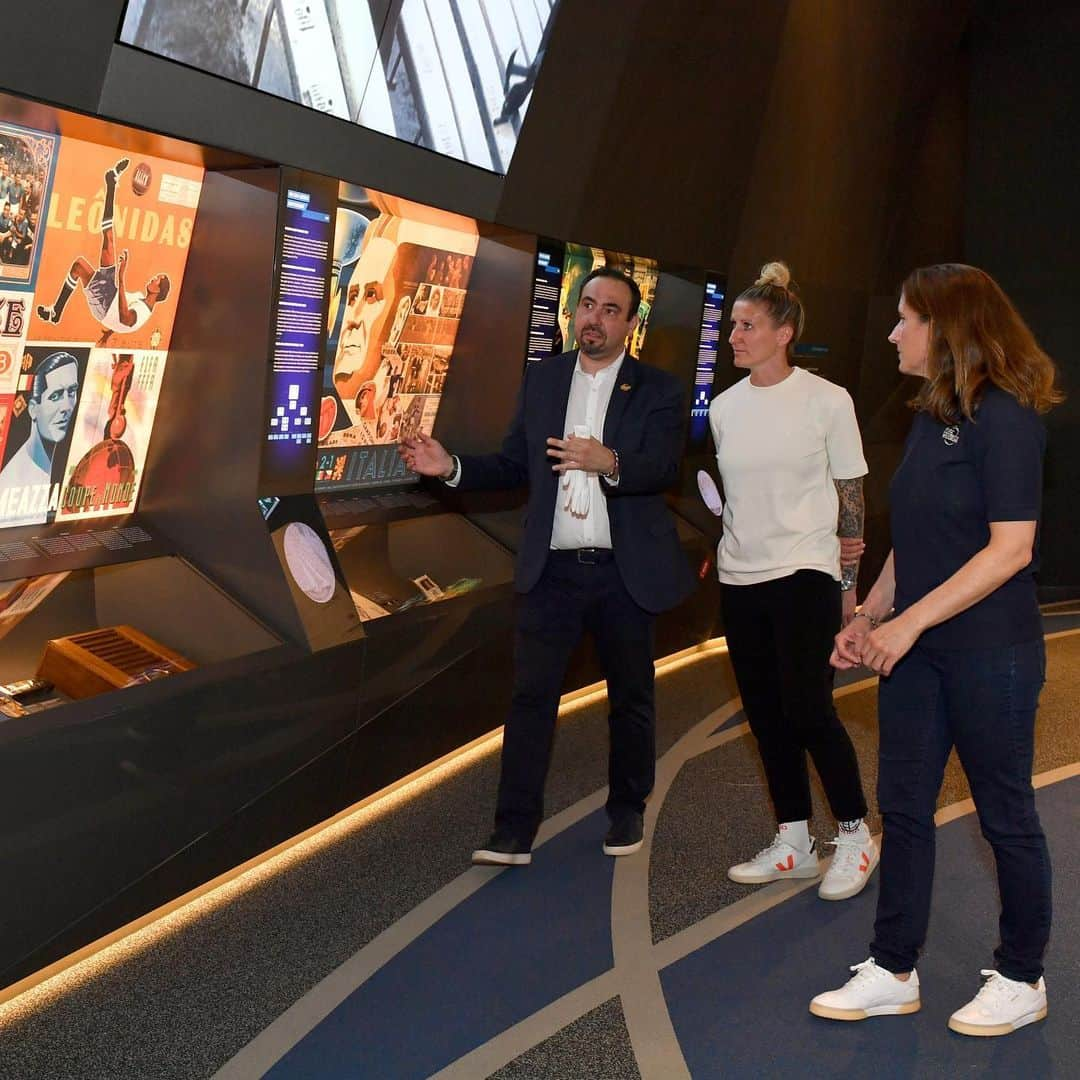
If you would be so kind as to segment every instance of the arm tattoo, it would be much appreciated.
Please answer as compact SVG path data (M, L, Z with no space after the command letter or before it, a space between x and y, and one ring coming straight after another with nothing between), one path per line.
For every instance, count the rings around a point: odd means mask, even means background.
M840 501L837 530L838 536L847 538L862 537L864 528L865 506L863 491L863 478L834 480ZM858 565L842 567L842 583L847 588L853 587L858 575Z
M863 536L865 509L863 491L863 478L854 479L838 480L834 481L839 497L839 512L837 532L838 536L848 538Z

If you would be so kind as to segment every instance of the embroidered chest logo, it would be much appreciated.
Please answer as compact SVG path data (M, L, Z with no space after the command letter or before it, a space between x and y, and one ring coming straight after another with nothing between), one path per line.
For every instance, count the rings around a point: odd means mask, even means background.
M951 426L945 428L942 432L942 439L945 444L949 446L955 446L959 441L959 426Z

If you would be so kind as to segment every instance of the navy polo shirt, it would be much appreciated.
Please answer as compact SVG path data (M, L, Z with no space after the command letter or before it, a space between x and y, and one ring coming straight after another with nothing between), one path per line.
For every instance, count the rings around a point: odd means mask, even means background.
M1038 414L998 387L988 387L978 405L973 419L945 425L924 412L918 412L890 488L890 511L896 585L894 605L897 615L948 579L990 541L989 522L1040 520L1045 428ZM1031 563L978 603L924 632L919 640L925 646L948 649L992 647L1030 641L1043 635L1034 575L1038 568L1038 527Z

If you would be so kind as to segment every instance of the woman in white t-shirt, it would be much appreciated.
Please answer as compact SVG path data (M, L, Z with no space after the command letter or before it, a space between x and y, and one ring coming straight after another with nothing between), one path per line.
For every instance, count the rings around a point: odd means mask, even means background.
M833 673L829 660L835 634L854 611L857 557L841 570L841 537L850 541L850 551L861 550L863 515L862 478L867 472L852 401L846 390L791 364L792 351L804 327L804 312L784 263L768 263L758 280L734 301L730 338L735 364L750 374L712 401L709 416L724 493L723 530L717 558L728 649L751 730L756 738L779 827L773 842L748 861L729 868L730 879L751 885L783 878L814 878L819 875L817 846L807 827L812 807L806 755L813 759L838 826L835 854L818 892L823 899L840 900L860 893L877 864L879 854L864 821L866 808L856 755L832 703Z

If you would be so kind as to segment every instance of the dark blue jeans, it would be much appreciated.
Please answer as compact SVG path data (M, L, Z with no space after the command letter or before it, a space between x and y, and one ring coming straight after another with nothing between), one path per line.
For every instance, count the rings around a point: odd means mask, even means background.
M926 936L935 859L935 807L948 754L954 745L969 782L983 834L994 850L1001 904L1000 941L994 955L996 968L1007 978L1032 982L1039 980L1051 922L1051 870L1048 849L1036 809L1031 779L1034 747L1034 719L1045 674L1045 644L1040 640L988 649L940 650L916 646L879 685L880 761L878 797L884 825L879 898L871 954L880 965L897 974L913 969Z

